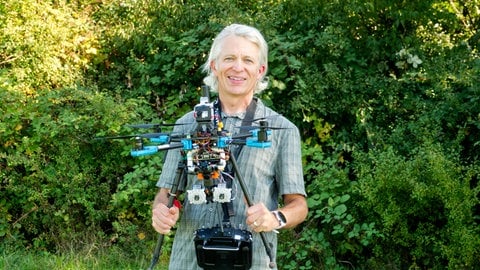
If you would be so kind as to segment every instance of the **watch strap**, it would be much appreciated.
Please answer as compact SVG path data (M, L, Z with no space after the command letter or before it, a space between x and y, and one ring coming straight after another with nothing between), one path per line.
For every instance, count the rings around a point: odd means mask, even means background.
M282 212L281 212L277 210L273 211L272 212L277 219L279 223L278 227L275 228L277 229L284 228L282 227L286 226L286 224L287 222L285 217Z

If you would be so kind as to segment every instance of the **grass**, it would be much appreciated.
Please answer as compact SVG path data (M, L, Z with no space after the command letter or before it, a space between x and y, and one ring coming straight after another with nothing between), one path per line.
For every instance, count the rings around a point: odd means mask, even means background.
M131 270L138 270L147 269L150 264L153 249L148 251L143 250L133 253L128 253L116 247L111 247L99 249L86 249L80 252L72 251L66 252L62 254L54 254L47 252L32 252L25 250L12 249L7 247L5 248L0 247L0 269L7 270L72 270L110 270L114 269ZM168 255L162 254L158 264L156 265L155 270L163 270L167 268Z

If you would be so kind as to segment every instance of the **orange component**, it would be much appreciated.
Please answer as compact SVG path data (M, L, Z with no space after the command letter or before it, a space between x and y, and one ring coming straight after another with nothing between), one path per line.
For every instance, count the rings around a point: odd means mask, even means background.
M215 172L214 170L211 174L211 176L213 179L217 179L221 176L220 175L218 171L217 169Z

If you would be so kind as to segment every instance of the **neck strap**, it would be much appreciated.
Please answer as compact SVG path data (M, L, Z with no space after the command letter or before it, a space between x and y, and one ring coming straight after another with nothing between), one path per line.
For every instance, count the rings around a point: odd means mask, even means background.
M254 97L248 106L246 110L246 112L245 116L242 121L242 126L251 126L251 125L253 121L257 106L257 99L258 98ZM218 127L219 125L223 127L223 124L219 124L222 122L222 114L221 103L220 99L217 98L213 105L214 105L214 123L215 127Z
M257 106L257 98L254 97L248 106L246 112L244 119L242 121L242 126L251 126L253 121ZM227 223L230 222L230 217L235 215L235 211L234 211L232 202L222 203L223 214L223 223ZM222 121L221 108L221 102L218 98L214 103L214 113L215 115L214 120L215 128L219 126L223 127ZM243 147L243 145L239 145L231 154L238 158ZM228 170L230 174L234 177L234 172L231 167L231 164L228 164L226 169ZM228 189L232 187L232 181L228 178L226 181Z

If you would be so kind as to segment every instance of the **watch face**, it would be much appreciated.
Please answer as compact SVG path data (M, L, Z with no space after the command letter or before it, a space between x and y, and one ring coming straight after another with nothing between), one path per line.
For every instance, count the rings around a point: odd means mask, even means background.
M286 223L287 222L285 217L282 212L278 211L278 213L277 211L278 215L280 218L282 222L282 223Z

